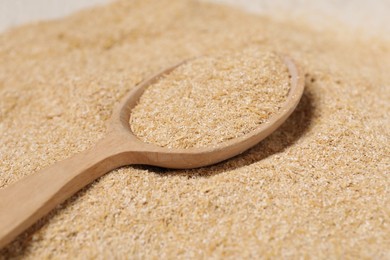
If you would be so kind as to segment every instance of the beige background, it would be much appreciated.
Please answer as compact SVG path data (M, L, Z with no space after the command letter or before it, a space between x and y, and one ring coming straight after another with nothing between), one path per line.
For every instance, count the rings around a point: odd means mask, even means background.
M283 12L294 17L308 19L312 22L319 25L325 25L335 21L340 21L353 27L363 28L371 33L378 34L385 34L390 33L389 17L387 14L390 9L390 0L375 0L371 1L363 0L319 0L321 1L302 0L211 0L215 2L226 3L242 7L253 12L270 14ZM51 19L63 16L84 8L95 5L110 2L110 0L4 0L0 0L0 32L13 26L32 21L36 21L44 19Z

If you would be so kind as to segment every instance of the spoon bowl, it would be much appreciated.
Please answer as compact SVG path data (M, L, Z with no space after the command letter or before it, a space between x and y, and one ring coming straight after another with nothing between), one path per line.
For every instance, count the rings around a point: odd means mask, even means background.
M182 149L176 149L166 148L143 142L135 136L130 127L129 121L132 109L136 106L137 102L147 87L156 82L163 76L169 73L186 61L179 63L156 74L142 82L126 96L114 111L110 120L106 136L92 148L26 177L0 191L0 248L4 247L26 229L58 205L78 191L104 174L121 166L136 164L143 164L176 169L195 168L217 163L237 155L254 146L273 132L284 122L297 106L304 90L304 77L300 69L290 57L282 56L290 75L290 90L286 100L278 112L272 115L267 121L248 133L237 138L209 147Z
M245 151L254 146L273 132L290 116L298 104L303 93L304 87L304 77L300 69L292 59L287 56L283 56L283 60L288 69L290 76L290 90L284 103L278 112L274 114L265 122L260 125L252 131L239 137L208 147L182 149L161 147L153 144L147 144L136 137L132 131L129 122L131 111L136 105L143 92L151 85L158 81L162 77L168 74L176 68L187 61L181 62L156 74L140 83L137 87L126 96L114 112L112 116L112 120L109 126L110 132L123 134L123 139L128 141L122 145L128 145L127 149L131 151L135 149L143 155L136 160L140 164L144 164L168 168L177 169L196 168L211 165L233 157ZM134 162L129 161L129 164L134 164Z

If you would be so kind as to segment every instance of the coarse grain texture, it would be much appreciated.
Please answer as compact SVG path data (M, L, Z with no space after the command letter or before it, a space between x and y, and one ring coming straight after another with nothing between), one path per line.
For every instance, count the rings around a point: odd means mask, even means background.
M280 55L270 52L264 53L254 49L245 50L234 53L222 53L217 55L197 58L188 61L148 88L141 97L139 103L132 111L130 119L130 125L132 130L142 141L169 148L211 147L220 143L243 135L252 131L278 111L286 100L290 86L288 69Z
M390 259L389 125L390 45L387 41L352 34L343 28L318 30L297 22L279 22L222 6L183 0L136 0L117 2L107 6L82 12L61 20L29 25L14 29L0 36L0 187L5 187L23 177L91 146L104 134L106 122L115 103L145 77L181 60L202 55L213 55L221 51L233 52L248 48L287 53L300 63L307 73L305 93L297 109L279 130L246 153L214 166L190 170L168 170L150 167L123 167L104 176L67 201L0 252L1 258L43 259L48 258L203 258L282 258L361 258Z

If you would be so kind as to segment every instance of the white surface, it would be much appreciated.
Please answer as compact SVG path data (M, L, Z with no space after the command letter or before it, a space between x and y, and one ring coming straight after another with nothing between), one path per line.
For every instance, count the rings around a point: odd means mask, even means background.
M8 28L28 22L58 18L87 7L109 2L109 0L0 0L0 31L3 31Z
M359 28L368 30L372 32L385 32L390 33L390 0L213 0L214 2L225 3L232 5L244 7L246 10L257 13L272 14L275 16L282 14L286 14L294 18L305 19L316 24L330 25L334 22L340 22L354 28Z
M390 33L390 17L388 14L390 11L390 0L286 0L210 0L215 2L224 3L242 7L252 12L280 15L280 13L287 13L293 17L303 17L308 20L317 24L326 24L334 20L340 21L353 27L364 28L374 32ZM86 7L110 2L110 0L0 0L0 31L21 24L32 21L44 20L61 17Z

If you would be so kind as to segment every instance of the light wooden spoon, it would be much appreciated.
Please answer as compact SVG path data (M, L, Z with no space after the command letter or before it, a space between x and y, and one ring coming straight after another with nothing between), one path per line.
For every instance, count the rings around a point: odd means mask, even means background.
M143 164L171 168L194 168L214 164L239 154L258 143L278 128L288 117L296 107L303 93L304 87L304 77L301 71L290 58L283 56L284 61L289 71L291 78L291 88L283 107L267 121L251 132L238 138L227 141L215 146L203 148L179 149L169 149L142 142L132 133L129 123L131 110L136 105L139 98L147 87L159 80L161 76L169 73L184 62L164 70L140 83L135 89L128 94L113 113L112 118L108 126L108 133L95 147L58 163L39 172L26 177L4 189L0 190L0 249L10 242L18 235L58 205L85 186L109 171L122 166L134 164Z

